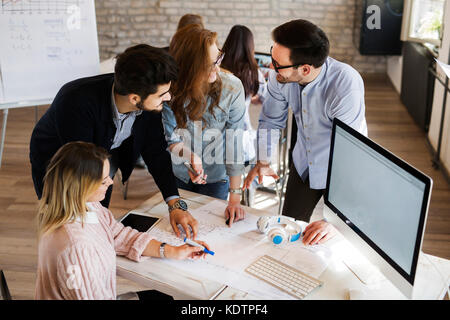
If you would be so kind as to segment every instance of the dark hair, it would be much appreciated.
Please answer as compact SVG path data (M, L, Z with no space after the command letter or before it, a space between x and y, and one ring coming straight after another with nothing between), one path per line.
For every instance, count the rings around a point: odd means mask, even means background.
M290 59L293 64L307 64L312 65L317 68L323 65L329 53L329 41L325 33L318 27L309 21L308 21L300 19L296 20L292 20L277 27L272 31L273 40L279 44L290 49Z
M258 91L259 87L258 74L258 67L254 55L254 45L253 34L248 27L241 25L236 25L232 27L223 46L222 50L225 54L222 62L221 67L230 71L237 77L240 79L243 85L246 97L250 95L255 95Z
M204 28L203 20L201 16L196 14L184 14L180 19L178 23L177 30L181 29L182 28L187 25L192 24L197 24L201 26L201 28Z
M157 92L158 85L162 85L176 80L178 71L177 63L164 49L152 47L146 44L140 44L135 46L128 48L122 53L117 56L117 60L115 65L114 90L117 94L123 95L132 94L137 94L144 100L151 94Z

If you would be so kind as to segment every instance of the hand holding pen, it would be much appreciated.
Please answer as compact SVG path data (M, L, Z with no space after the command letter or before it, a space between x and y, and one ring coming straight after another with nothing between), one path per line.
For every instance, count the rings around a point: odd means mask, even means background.
M185 162L184 163L184 164L188 170L188 173L190 177L192 182L196 184L204 184L208 183L206 181L207 175L204 174L204 171L202 165L201 159L193 153L192 154L191 159L191 163Z
M184 241L186 244L192 247L200 248L203 251L199 251L201 252L203 257L205 258L206 254L214 255L216 253L210 250L209 251L209 247L205 242L198 240L194 241L188 238L185 238ZM197 255L199 254L198 252Z

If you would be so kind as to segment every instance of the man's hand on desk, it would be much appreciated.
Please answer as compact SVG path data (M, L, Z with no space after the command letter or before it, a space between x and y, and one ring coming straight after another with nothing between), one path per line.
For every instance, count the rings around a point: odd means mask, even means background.
M322 221L316 221L308 225L303 233L303 241L302 239L303 244L308 245L322 244L334 237L337 233L335 228L329 223L325 221L321 220Z
M258 161L254 168L251 169L246 178L244 182L243 187L244 190L250 188L251 185L256 176L258 176L258 181L260 185L263 181L263 176L270 176L277 180L279 179L279 176L274 172L269 163L261 162L263 161Z
M184 230L187 238L194 239L196 238L198 229L198 223L196 219L187 211L179 209L175 209L170 212L170 222L173 229L177 237L180 237L181 232L176 224L180 224ZM193 234L191 238L189 225L191 227Z

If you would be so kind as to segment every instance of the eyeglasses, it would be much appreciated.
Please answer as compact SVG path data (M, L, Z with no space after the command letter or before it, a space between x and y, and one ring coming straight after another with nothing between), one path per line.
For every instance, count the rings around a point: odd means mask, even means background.
M285 69L293 67L297 67L305 64L303 63L302 63L286 66L280 66L278 62L277 61L273 59L272 52L273 45L270 50L270 52L272 63L273 66L275 71L278 73L280 69Z
M216 60L212 65L212 69L218 65L220 65L224 57L225 53L220 49L219 50L219 54Z

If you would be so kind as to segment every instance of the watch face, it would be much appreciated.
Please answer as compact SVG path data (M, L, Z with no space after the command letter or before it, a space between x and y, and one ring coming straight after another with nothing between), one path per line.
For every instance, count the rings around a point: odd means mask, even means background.
M187 211L188 207L186 203L187 202L185 202L182 200L178 200L178 202L177 203L179 208L185 211Z

